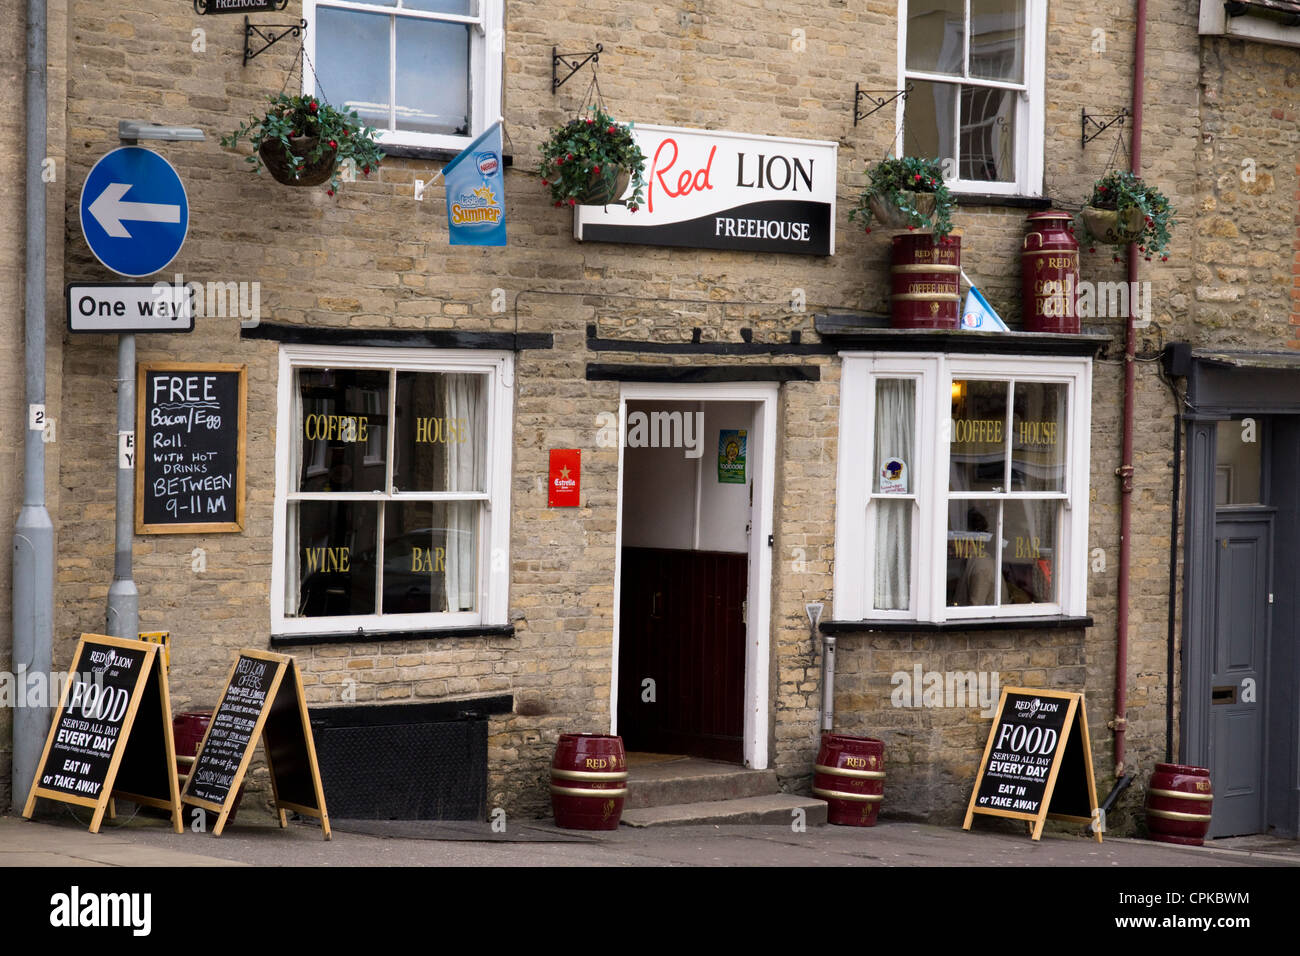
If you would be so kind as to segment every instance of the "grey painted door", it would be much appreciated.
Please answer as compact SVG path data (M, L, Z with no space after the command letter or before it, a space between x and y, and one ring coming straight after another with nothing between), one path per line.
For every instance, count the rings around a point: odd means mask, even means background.
M1210 766L1214 791L1211 837L1258 833L1263 830L1265 699L1267 692L1265 669L1268 649L1271 534L1272 516L1235 514L1221 511L1216 516L1215 609L1210 711Z

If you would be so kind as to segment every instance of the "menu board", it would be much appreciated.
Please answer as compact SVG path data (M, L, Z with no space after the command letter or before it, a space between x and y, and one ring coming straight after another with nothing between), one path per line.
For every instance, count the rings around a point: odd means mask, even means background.
M281 827L287 826L286 809L320 819L325 840L331 838L328 818L300 675L291 656L246 649L239 652L181 795L181 802L218 814L212 833L220 836L250 762L258 739L262 739Z
M199 363L139 363L137 378L136 506L135 529L138 534L232 532L243 531L245 500L245 432L247 388L246 365Z
M218 805L225 803L234 787L234 780L255 744L254 734L259 725L270 693L280 676L281 669L272 662L241 655L236 662L235 670L215 713L185 789L185 794Z
M180 830L179 800L173 768L175 759L165 675L156 645L101 635L82 634L23 814L30 818L37 796L95 808L90 832L97 832L110 796L119 796L144 804L172 810L176 829Z
M964 824L969 830L974 812L1031 821L1032 839L1039 840L1046 817L1093 823L1097 815L1094 778L1083 697L1076 693L1005 687L984 752ZM1100 843L1100 828L1093 830ZM1062 778L1062 765L1068 769Z

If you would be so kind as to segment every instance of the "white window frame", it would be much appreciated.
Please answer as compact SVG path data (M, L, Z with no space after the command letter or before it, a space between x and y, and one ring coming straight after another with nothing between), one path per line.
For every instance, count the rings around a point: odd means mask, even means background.
M279 357L276 458L271 595L271 633L276 634L323 634L417 630L508 623L510 482L512 462L513 355L509 352L282 345ZM296 398L295 369L304 368L358 369L486 374L486 487L484 495L456 494L456 499L477 498L484 501L479 537L477 611L355 615L301 618L285 615L285 587L287 575L287 508L294 481L291 461L293 409ZM388 488L386 500L425 500L438 494L403 494ZM371 492L321 496L333 499L373 500ZM389 427L389 455L395 439Z
M908 0L899 0L897 62L898 90L905 90L910 79L967 86L1018 90L1016 113L1016 178L1014 182L992 182L957 178L961 165L957 161L953 177L944 179L954 193L1040 197L1043 191L1045 127L1045 59L1047 16L1047 0L1026 0L1024 68L1024 82L1020 84L981 79L955 79L950 75L908 70L906 64L908 9ZM903 156L905 97L897 99L895 155ZM954 118L956 141L960 146L960 96L959 107ZM967 42L964 62L969 60L969 42ZM970 0L966 0L966 15L969 20Z
M843 352L842 357L834 582L836 620L909 620L935 623L971 619L1085 615L1090 466L1090 427L1092 363L1090 358L1058 358L956 354ZM1056 547L1063 559L1057 564L1058 602L965 607L948 607L946 603L951 415L951 392L953 379L1013 380L1064 384L1068 387L1066 429L1068 457L1061 522ZM874 485L875 379L913 378L916 382L917 421L914 463L908 463L912 487L914 537L909 610L874 610L874 523L869 505ZM1019 493L1001 500L1017 500L1036 495ZM1051 492L1036 497L1060 497Z
M315 25L317 7L324 7L408 18L467 24L472 26L469 73L471 128L465 136L397 130L379 130L376 139L381 145L419 147L460 151L501 117L502 105L502 81L504 38L504 0L473 0L477 9L477 16L464 16L406 9L396 6L345 0L303 0L303 18L308 25L305 35L305 50L311 62L317 66ZM391 123L395 103L395 77L392 67L396 54L394 36L390 50L389 106ZM315 95L315 77L310 68L303 68L303 95Z

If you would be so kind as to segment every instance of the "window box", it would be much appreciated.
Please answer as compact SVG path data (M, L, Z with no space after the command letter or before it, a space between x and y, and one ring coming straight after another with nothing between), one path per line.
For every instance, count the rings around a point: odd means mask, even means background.
M280 362L271 632L280 635L392 631L507 624L508 540L511 404L507 388L514 360L509 354L431 350L282 346Z
M954 621L1085 615L1091 383L1091 359L997 356L843 352L835 576L835 616L838 621Z
M938 159L944 166L945 181L953 192L1013 196L1040 196L1043 184L1046 0L899 0L898 88L914 87L910 96L898 100L896 154Z
M303 93L318 95L339 109L356 109L362 121L378 130L376 140L384 145L450 149L459 152L500 116L501 107L504 0L303 0L303 17L308 23L305 48L309 65L303 69Z

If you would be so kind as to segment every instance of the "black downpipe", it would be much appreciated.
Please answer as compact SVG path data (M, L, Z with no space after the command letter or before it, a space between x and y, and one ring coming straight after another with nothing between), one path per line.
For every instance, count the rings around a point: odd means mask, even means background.
M1173 749L1174 696L1175 682L1175 612L1177 572L1180 492L1181 480L1181 443L1183 423L1181 409L1175 413L1174 447L1173 468L1174 466L1171 512L1167 638L1166 718L1165 762L1174 762ZM1174 389L1174 399L1178 402L1178 395Z

